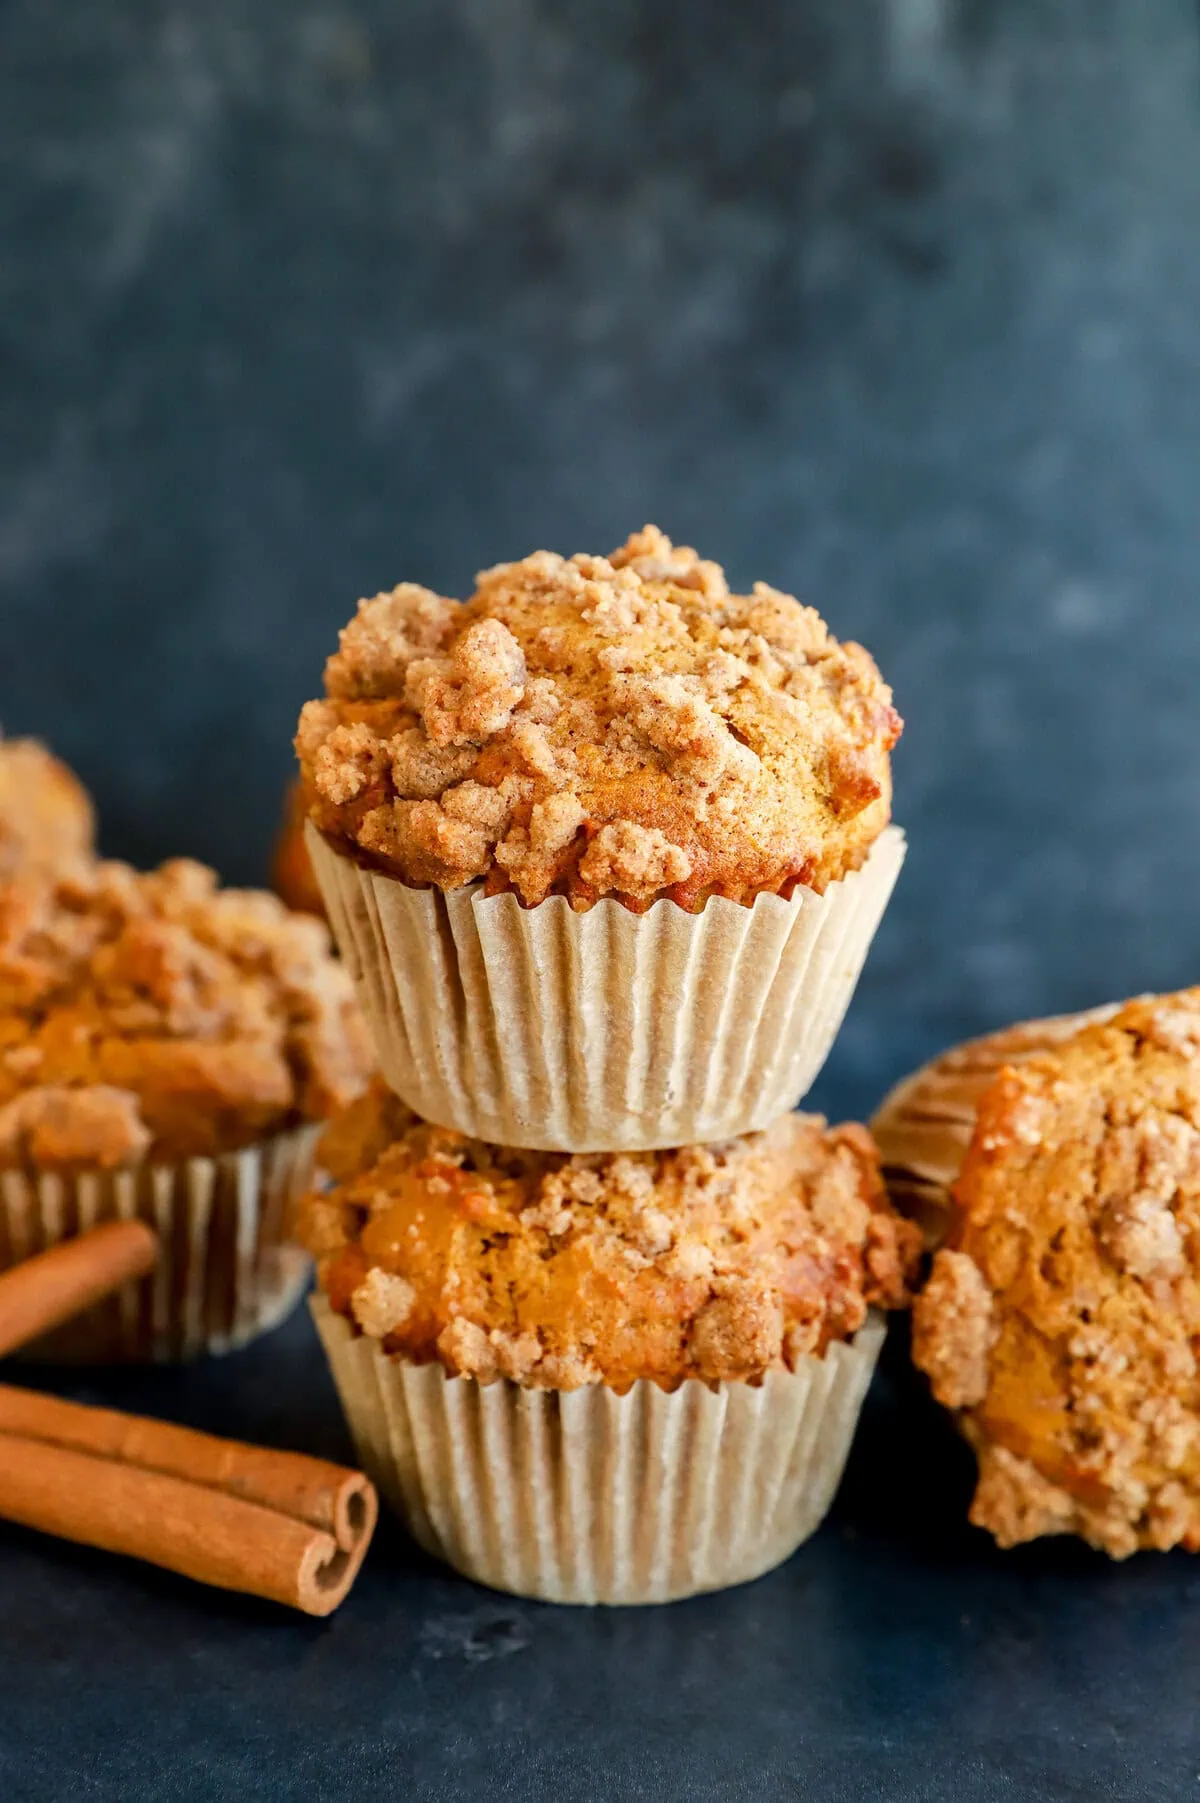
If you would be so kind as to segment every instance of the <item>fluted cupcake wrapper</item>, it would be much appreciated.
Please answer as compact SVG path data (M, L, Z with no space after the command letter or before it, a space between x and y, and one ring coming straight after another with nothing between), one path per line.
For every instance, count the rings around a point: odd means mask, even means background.
M940 1244L949 1228L953 1209L951 1188L959 1176L974 1134L978 1104L983 1093L1005 1065L1015 1065L1072 1037L1081 1028L1110 1019L1122 1004L1115 1003L1084 1012L1020 1023L952 1048L899 1082L888 1094L871 1122L891 1200L899 1210L920 1223L930 1248Z
M315 1296L312 1308L361 1463L423 1548L482 1585L562 1604L643 1604L673 1600L750 1581L781 1563L819 1526L835 1495L887 1327L875 1312L856 1336L789 1372L771 1372L760 1385L687 1381L671 1393L643 1380L621 1395L601 1384L563 1392L448 1377L441 1366L391 1358Z
M278 1324L295 1308L306 1286L310 1267L306 1255L284 1243L288 1206L310 1182L318 1127L304 1126L235 1152L168 1165L142 1165L112 1172L88 1171L75 1174L0 1172L0 1270L105 1222L139 1218L158 1233L162 1251L157 1269L30 1347L27 1356L61 1362L168 1362L234 1350Z
M511 894L485 897L479 884L447 892L411 887L340 855L310 825L307 840L339 946L356 982L383 1074L396 1093L423 1118L495 1144L575 1152L637 1150L721 1140L765 1127L808 1093L832 1046L906 853L903 833L890 827L875 844L863 868L824 892L798 889L791 899L761 894L749 908L716 896L694 915L663 899L638 916L608 898L579 913L558 895L525 910Z

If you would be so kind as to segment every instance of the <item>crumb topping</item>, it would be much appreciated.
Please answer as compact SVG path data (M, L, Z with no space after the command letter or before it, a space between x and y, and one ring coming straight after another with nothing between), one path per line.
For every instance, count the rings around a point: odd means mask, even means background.
M145 875L119 863L95 863L56 877L28 876L0 888L0 1166L91 1165L109 1169L147 1157L166 1160L235 1148L305 1118L320 1120L363 1089L369 1066L368 1047L348 976L331 955L326 927L264 893L218 889L213 872L181 859Z
M869 1306L902 1307L919 1250L918 1232L889 1209L871 1137L857 1125L830 1129L818 1117L786 1116L766 1131L721 1145L640 1154L570 1155L504 1150L419 1122L378 1083L325 1133L320 1159L336 1186L306 1199L299 1224L332 1306L389 1352L487 1382L502 1376L529 1386L567 1389L601 1381L619 1389L645 1377L671 1387L686 1378L755 1380L855 1333Z
M1143 1547L1200 1547L1200 1130L1200 988L1161 998L1142 998L1064 1042L998 1074L980 1096L972 1141L955 1187L956 1223L914 1308L913 1358L930 1375L937 1398L958 1411L981 1464L971 1518L1006 1545L1051 1532L1076 1532L1117 1558Z
M484 572L465 606L411 584L361 602L325 672L325 698L305 705L296 741L311 818L334 842L408 882L451 888L478 880L531 906L557 892L581 908L608 894L639 910L664 895L693 910L715 893L741 901L804 884L820 890L859 866L890 816L890 750L902 729L888 690L866 650L834 639L816 612L760 582L750 595L730 595L721 568L648 526L609 557L542 553Z
M24 871L51 870L70 866L91 857L94 850L94 815L89 795L71 771L34 739L5 740L0 737L0 882L6 882Z

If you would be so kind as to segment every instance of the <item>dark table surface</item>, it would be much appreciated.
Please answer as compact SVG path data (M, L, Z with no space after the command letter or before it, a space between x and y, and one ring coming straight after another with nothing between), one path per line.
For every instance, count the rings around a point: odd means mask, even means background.
M321 1623L13 1529L0 1529L0 1795L6 1803L93 1803L411 1799L419 1803L513 1797L527 1803L604 1803L614 1798L855 1800L1174 1799L1200 1787L1200 1732L1196 1703L1200 1563L1184 1554L1142 1554L1120 1567L1076 1544L1052 1542L1003 1554L965 1522L972 1461L908 1364L903 1325L894 1325L835 1508L820 1532L782 1569L740 1590L651 1610L564 1609L491 1594L430 1563L391 1521L384 1524L355 1590L336 1617ZM350 1451L316 1337L305 1313L249 1351L181 1372L63 1374L39 1379L75 1396L164 1415L219 1432L346 1458Z
M875 652L909 724L895 766L910 861L815 1101L861 1118L903 1069L968 1031L1200 976L1200 20L1190 0L306 0L0 0L0 720L52 739L96 789L106 849L142 862L190 851L239 881L260 878L290 767L288 736L354 597L410 577L461 595L476 568L534 547L603 549L648 517L750 579L793 589ZM420 1560L392 1528L342 1613L323 1625L0 1528L0 1801L285 1799L1172 1798L1199 1795L1197 1562L1146 1554L1118 1568L1072 1544L1000 1554L964 1524L970 1462L923 1395L894 1336L831 1522L784 1570L740 1592L651 1612L568 1612L489 1596ZM330 1385L305 1318L253 1349L194 1371L49 1377L66 1389L277 1444L347 1452Z

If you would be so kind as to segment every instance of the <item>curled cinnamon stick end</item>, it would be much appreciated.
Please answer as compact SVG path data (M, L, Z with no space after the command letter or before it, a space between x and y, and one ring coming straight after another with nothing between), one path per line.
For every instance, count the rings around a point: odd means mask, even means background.
M251 1501L174 1476L44 1441L4 1433L0 1435L0 1515L11 1521L79 1543L142 1560L215 1587L256 1595L318 1617L330 1614L345 1597L357 1576L374 1528L374 1491L363 1478L361 1496L366 1529L352 1548L342 1549L330 1533Z
M255 1447L154 1420L78 1404L9 1386L0 1386L0 1516L64 1538L135 1557L216 1586L259 1595L317 1616L329 1614L345 1598L362 1564L377 1522L378 1502L374 1487L362 1474L307 1455Z
M327 1532L342 1551L352 1551L374 1531L378 1503L372 1485L359 1472L304 1454L261 1448L157 1420L75 1403L14 1386L0 1385L0 1433L38 1440L180 1478L262 1506Z
M158 1261L159 1242L153 1230L144 1222L135 1220L105 1224L25 1261L0 1275L0 1357L34 1340L95 1304L130 1280L146 1276Z

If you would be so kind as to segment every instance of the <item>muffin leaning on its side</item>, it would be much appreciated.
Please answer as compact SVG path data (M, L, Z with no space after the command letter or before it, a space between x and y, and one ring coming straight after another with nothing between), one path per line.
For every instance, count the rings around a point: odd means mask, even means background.
M979 1099L1003 1067L1018 1064L1071 1038L1084 1026L1112 1018L1121 1004L1111 1004L1084 1012L1023 1022L955 1046L895 1085L870 1121L890 1195L902 1215L920 1222L929 1248L939 1246L949 1229L954 1213L952 1190L974 1133Z
M859 645L837 643L815 611L760 583L750 595L730 595L720 569L648 527L610 557L537 555L486 572L465 607L410 584L362 603L325 670L326 699L305 706L296 741L311 814L310 848L341 948L356 976L388 1081L424 1117L498 1143L564 1150L644 1149L718 1139L766 1125L808 1090L832 1043L903 858L903 836L890 828L890 751L902 726L873 661Z
M971 1139L953 1187L954 1214L948 1238L914 1307L913 1354L939 1401L953 1409L979 1460L979 1478L970 1517L1006 1546L1047 1534L1076 1533L1118 1559L1140 1548L1200 1547L1200 1059L1200 990L1134 1001L1018 1064L1002 1067L978 1097Z
M362 1089L370 1065L366 1036L347 977L331 954L326 930L265 894L218 889L211 871L180 860L145 876L115 862L84 865L69 874L29 875L0 887L0 1269L104 1219L141 1215L158 1229L164 1252L156 1275L72 1324L47 1350L64 1357L170 1358L235 1346L275 1323L296 1303L305 1279L305 1260L281 1242L287 1202L310 1181L315 1126Z
M749 1580L780 1562L818 1525L834 1496L885 1329L869 1308L902 1306L920 1236L890 1211L866 1130L788 1115L765 1132L724 1144L655 1153L571 1156L499 1149L419 1122L379 1085L326 1134L320 1155L336 1186L303 1204L301 1234L317 1259L322 1294L313 1307L360 1457L425 1548L495 1588L567 1602L658 1602Z
M7 740L0 736L0 883L11 880L24 872L65 868L90 859L94 853L94 812L89 795L72 771L35 739Z

